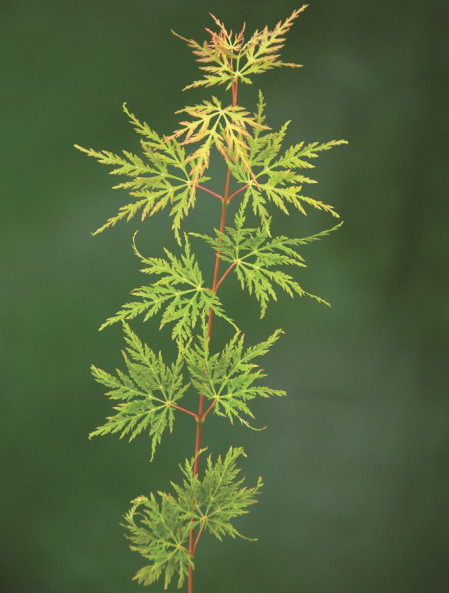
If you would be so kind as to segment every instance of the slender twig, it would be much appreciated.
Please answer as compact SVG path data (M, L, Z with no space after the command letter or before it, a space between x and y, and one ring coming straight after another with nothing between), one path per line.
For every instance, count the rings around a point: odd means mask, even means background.
M201 185L197 184L196 183L196 187L218 198L222 201L223 201L224 197L216 193Z
M230 200L241 192L247 189L249 185L250 184L246 184L240 188L230 196L229 197L227 201L232 201Z
M217 289L218 277L219 269L221 258L221 251L220 246L222 234L224 230L225 226L225 222L227 207L227 202L226 198L228 193L229 187L230 174L230 170L228 167L228 172L226 182L225 199L222 204L222 213L221 217L219 235L216 256L212 291L215 293ZM212 324L213 312L212 308L210 308L209 313L207 338L210 338L211 328Z
M210 405L206 411L203 415L203 421L215 405L218 400L217 396Z
M218 290L218 288L222 282L226 277L228 274L234 267L237 263L237 261L234 261L227 269L222 276L218 282L216 287Z
M198 542L204 528L206 520L206 517L204 517L202 521L201 525L194 543L193 549L193 553L194 553L198 544Z
M175 404L171 402L169 402L170 407L176 408L177 409L183 412L192 416L197 419L198 418L197 414L186 409Z

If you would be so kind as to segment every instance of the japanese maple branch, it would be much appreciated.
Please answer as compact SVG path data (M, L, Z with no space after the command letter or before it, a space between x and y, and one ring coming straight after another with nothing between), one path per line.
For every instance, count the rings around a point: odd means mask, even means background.
M212 292L216 293L218 286L218 277L220 262L220 240L225 227L226 212L229 199L230 169L228 165L226 177L225 190L222 202L222 209L220 225L220 232L215 263ZM195 449L194 476L198 476L199 454L201 443L202 427L204 419L203 415L204 399L204 394L200 394L200 398L197 419L197 429L195 443ZM194 528L190 531L189 544L189 552L192 560L195 554L195 550L202 532L202 527L201 527L195 540ZM235 107L237 103L238 78L232 83L232 103ZM188 593L193 593L193 568L189 566L188 579ZM207 339L210 339L212 325L213 311L210 307L209 313Z

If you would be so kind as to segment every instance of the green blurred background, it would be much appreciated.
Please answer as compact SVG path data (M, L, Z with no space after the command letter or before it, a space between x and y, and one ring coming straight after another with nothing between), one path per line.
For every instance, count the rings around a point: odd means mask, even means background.
M257 422L268 427L262 434L232 427L215 418L205 426L204 443L219 452L231 444L244 445L249 457L244 468L250 482L262 473L266 484L260 502L238 526L246 533L260 538L258 543L204 540L198 550L197 593L298 592L316 593L443 592L448 591L449 516L447 354L449 304L447 276L447 139L442 136L447 121L448 7L446 2L375 2L315 0L290 33L283 59L304 63L303 70L277 70L257 78L255 86L242 89L239 100L252 108L260 85L268 103L268 123L275 127L290 118L289 142L347 138L351 145L326 153L316 162L319 185L312 188L312 196L334 204L346 222L341 232L304 250L309 266L300 279L306 288L332 301L332 310L310 301L281 297L261 324L253 303L236 292L232 282L223 284L223 298L252 341L263 337L279 325L288 331L264 363L273 387L288 389L288 398L257 404ZM128 551L119 521L131 498L177 479L177 462L193 451L194 425L180 417L173 437L165 439L152 465L149 461L149 443L143 436L130 446L112 437L89 442L86 434L101 422L110 408L87 370L91 361L108 370L120 365L121 333L116 326L98 334L96 327L125 301L131 289L142 281L129 246L133 230L140 228L140 247L149 255L172 243L164 214L143 224L136 220L94 238L89 234L123 203L105 168L72 149L73 143L112 150L137 149L136 136L121 113L122 102L162 133L174 129L176 108L201 100L201 91L179 91L198 75L190 52L169 30L201 40L211 11L235 30L246 20L249 32L287 16L298 4L290 0L267 1L95 0L18 0L0 3L2 150L1 249L1 390L0 589L7 593L130 593L140 588L129 579L142 562ZM291 236L321 230L333 223L325 214L313 213L308 217L276 217L277 229ZM205 197L189 228L206 228L218 223L219 205ZM169 338L152 323L144 327L139 320L133 326L152 344L170 349ZM217 188L221 188L224 172L214 165Z

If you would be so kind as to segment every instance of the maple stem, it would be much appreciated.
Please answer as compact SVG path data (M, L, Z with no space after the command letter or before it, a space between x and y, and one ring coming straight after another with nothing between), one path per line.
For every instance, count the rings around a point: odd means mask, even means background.
M194 546L193 551L195 552L198 542L203 530L205 524L205 520L204 518L201 524L201 525L194 543Z
M239 189L230 196L229 195L228 202L232 200L231 199L237 195L241 192L248 188L248 185L250 184L246 184Z
M227 169L224 196L221 198L222 202L222 208L220 224L220 232L216 255L212 291L215 294L219 284L218 277L220 262L220 240L225 227L225 223L227 207L229 200L230 168L228 165ZM204 401L204 395L200 393L200 398L198 412L196 419L197 427L195 442L195 458L193 472L194 476L198 476L199 454L201 447L202 428L205 416L203 415ZM196 539L194 529L190 530L189 545L189 553L193 561L196 547L202 532L202 526L198 532ZM232 83L232 105L235 106L237 102L238 78ZM189 566L188 577L188 593L193 593L193 568ZM209 314L207 336L208 341L210 338L212 326L213 311L210 307Z
M201 185L197 184L196 187L218 198L222 201L223 201L224 197L219 194L216 193Z
M215 398L206 411L203 415L203 421L212 409L216 403L217 402L217 398Z
M234 267L237 263L235 260L227 269L224 273L220 279L217 284L217 289L228 274Z
M188 410L173 403L169 403L170 407L172 407L190 415L196 418L198 418L197 414Z
M225 222L227 207L227 200L225 199L222 206L222 211L220 225L220 231L216 256L212 292L215 294L218 286L218 276L220 263L221 259L220 260L221 251L220 247L221 237L225 226ZM212 307L209 311L208 325L207 338L210 338L212 324L213 312ZM228 172L227 176L226 185L225 197L227 196L229 183L230 171L228 167Z

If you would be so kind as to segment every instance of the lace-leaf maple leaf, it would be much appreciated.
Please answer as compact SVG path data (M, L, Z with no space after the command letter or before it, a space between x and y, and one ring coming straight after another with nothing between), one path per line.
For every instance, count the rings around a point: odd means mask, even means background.
M250 426L244 416L255 418L247 403L257 397L284 396L285 392L281 390L277 390L255 384L260 379L266 376L261 368L253 362L255 358L265 355L283 332L277 329L267 340L250 347L244 348L244 335L237 331L233 337L220 352L211 355L207 333L207 329L204 324L202 336L187 348L184 355L192 385L196 388L198 392L213 402L213 409L216 414L227 417L232 422L237 419L246 426Z
M243 107L236 105L230 105L223 107L221 101L214 96L210 101L206 100L201 104L186 107L176 113L185 113L192 119L180 121L180 126L168 139L182 138L181 146L189 144L199 143L198 147L186 158L186 163L191 163L190 178L190 201L194 197L197 185L201 177L209 166L211 151L214 146L225 159L241 165L244 171L248 171L251 176L248 154L248 146L247 139L252 136L247 129L256 128L268 129L268 127L259 122Z
M234 34L232 30L228 31L222 22L213 15L211 15L219 31L206 30L211 37L201 44L195 40L186 38L172 31L174 35L186 42L193 52L203 73L203 77L186 86L184 90L192 88L203 87L226 84L228 89L238 81L248 84L252 84L252 75L263 73L277 67L300 67L299 64L280 61L280 52L285 43L285 36L301 13L306 9L307 4L293 11L285 21L279 21L271 31L267 26L260 31L256 30L246 43L244 38L245 24L240 32Z
M257 502L255 497L263 485L262 479L260 477L254 487L243 486L245 479L239 477L241 470L237 466L237 461L241 456L246 457L243 449L239 447L230 447L225 457L218 456L214 464L211 456L207 457L203 478L199 479L194 473L194 466L195 458L188 461L181 467L184 477L182 485L172 484L177 497L177 503L183 517L188 518L202 531L209 532L221 541L224 536L239 537L245 539L249 539L241 534L230 521L246 513L249 506Z
M285 43L285 35L291 28L294 22L307 7L307 4L293 11L289 17L284 21L279 21L271 31L266 26L263 30L255 32L245 45L243 49L246 62L240 70L239 75L240 80L251 85L251 81L247 76L265 72L276 67L300 67L301 65L294 63L281 62L280 58L280 51L283 47Z
M254 214L260 218L262 224L269 229L268 222L270 218L269 203L273 204L283 212L288 215L291 207L306 215L305 206L311 206L316 209L329 213L337 219L339 215L332 206L316 199L303 195L302 190L304 184L315 184L317 181L303 174L301 169L313 169L314 165L309 159L317 158L320 152L326 151L336 146L347 144L347 140L333 140L323 143L313 142L308 144L301 142L288 148L280 155L280 151L290 122L286 121L278 131L267 132L259 125L247 141L249 152L249 168L243 168L240 163L228 162L231 171L236 180L245 186L244 198L251 203ZM265 104L263 96L259 91L257 111L255 115L255 121L261 125L265 120Z
M160 328L169 323L174 323L172 337L179 342L183 342L191 337L193 331L200 317L211 309L216 316L222 318L235 327L234 323L225 313L219 297L210 289L205 286L202 273L194 255L191 251L189 241L185 235L184 242L184 252L179 259L165 248L165 258L145 257L138 251L134 241L134 250L136 254L146 266L140 271L151 276L160 276L159 280L148 286L142 286L133 290L131 294L142 300L125 303L118 312L103 323L100 330L114 323L135 318L140 314L144 314L144 322L162 310Z
M202 45L195 40L186 38L172 30L173 34L187 43L192 50L197 60L201 64L200 69L205 73L203 79L195 81L182 90L203 86L208 87L228 83L228 90L234 81L234 75L232 65L232 60L237 58L244 42L244 34L245 26L244 24L240 32L235 34L231 31L228 32L224 24L212 14L210 14L218 28L218 33L206 27L206 31L210 34L210 41L204 41Z
M231 521L247 512L248 507L256 503L256 497L263 485L260 477L254 487L244 486L244 478L240 478L240 470L237 466L237 460L245 454L242 448L231 448L223 459L220 455L214 463L211 456L207 457L205 473L201 480L194 472L195 458L186 461L181 467L184 477L181 485L172 482L173 493L158 492L159 501L152 492L148 497L142 495L132 501L132 507L125 516L123 525L126 529L131 549L142 555L149 563L137 572L134 579L144 585L150 585L164 576L165 589L176 575L178 588L182 587L189 570L193 563L188 547L189 535L192 527L199 527L199 533L208 532L220 540L226 535L248 539L237 530Z
M140 121L124 104L123 108L135 130L142 138L140 142L144 158L125 150L121 156L107 150L99 151L75 145L77 149L94 158L99 162L113 167L109 174L116 175L123 175L131 179L115 185L114 189L127 190L133 201L120 207L118 213L110 218L92 234L95 235L115 225L122 220L129 221L139 212L142 220L170 206L170 215L174 218L172 227L179 243L181 222L194 202L191 197L191 166L184 149L175 137L162 137L145 122ZM209 178L200 175L196 180L201 183Z
M175 498L165 493L159 493L160 503L152 492L149 497L141 496L133 500L131 508L125 516L123 525L127 532L126 538L130 541L130 549L139 553L150 563L139 570L133 578L140 584L149 586L164 576L164 588L168 587L176 573L178 589L182 587L187 576L189 568L193 566L193 561L188 550L188 541L190 529L190 523L181 516Z
M206 241L215 251L219 249L221 259L230 263L228 273L232 270L236 274L242 288L255 296L261 307L261 318L264 316L270 299L277 300L275 286L279 287L290 296L308 296L319 302L329 306L328 302L321 298L306 291L295 281L291 275L281 270L283 266L306 267L304 258L297 252L296 248L324 237L341 227L342 223L324 231L305 238L289 238L285 236L270 236L266 226L255 228L245 228L244 203L235 216L235 228L227 227L221 232L215 229L215 236L195 233L190 234Z
M116 377L93 365L91 369L94 379L109 389L106 393L112 401L121 402L114 406L115 415L108 417L106 423L92 432L88 438L118 433L121 438L128 437L130 441L147 429L152 440L152 458L166 428L172 431L174 419L173 404L182 398L188 387L184 382L182 373L183 361L181 356L170 366L165 364L160 353L156 355L147 345L143 343L127 324L123 323L125 339L127 346L122 352L128 372L116 370Z

